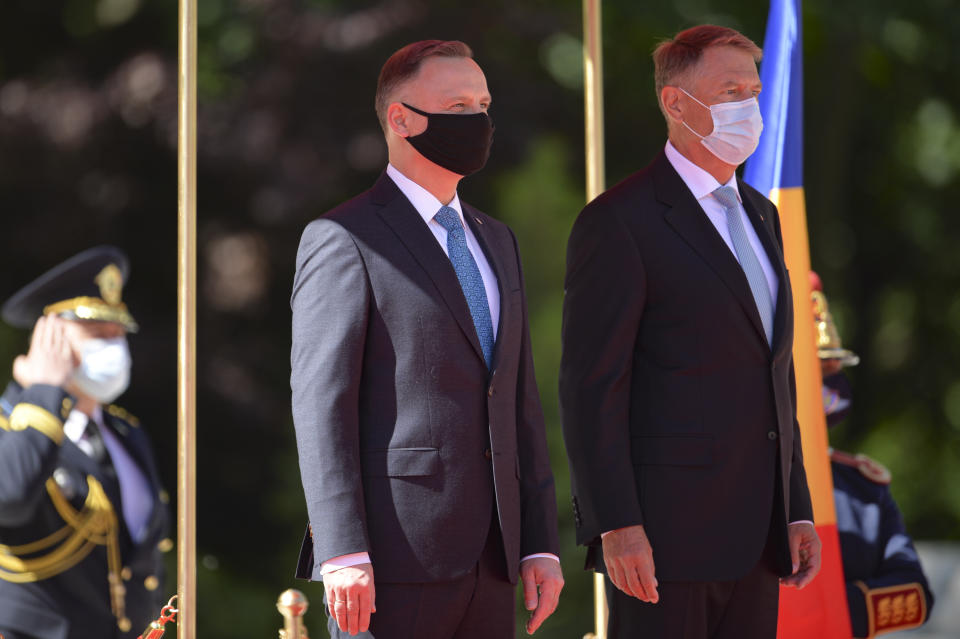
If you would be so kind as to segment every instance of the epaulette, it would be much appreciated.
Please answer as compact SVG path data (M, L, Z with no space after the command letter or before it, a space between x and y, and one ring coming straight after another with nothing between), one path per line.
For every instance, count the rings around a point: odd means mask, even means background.
M112 416L122 420L134 427L138 428L140 424L139 419L121 407L114 405L110 405L106 407L106 411Z
M892 480L892 474L885 466L863 454L858 453L857 455L831 449L830 454L831 461L858 469L863 476L875 483L881 485L889 485Z

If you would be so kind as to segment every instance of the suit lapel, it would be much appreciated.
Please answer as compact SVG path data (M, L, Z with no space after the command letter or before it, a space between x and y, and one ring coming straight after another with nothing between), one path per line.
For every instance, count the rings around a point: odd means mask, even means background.
M506 267L504 263L502 251L494 249L499 247L491 226L483 222L482 218L473 208L463 204L464 218L480 245L496 277L500 299L497 336L494 347L491 370L495 370L500 358L501 345L504 341L503 335L508 326L509 301L505 289Z
M777 351L782 342L788 316L792 314L792 302L789 298L790 294L788 275L783 254L770 228L770 221L760 214L761 206L755 199L752 191L746 188L740 179L738 184L745 210L761 242L778 279L778 291L775 310L773 336L773 350Z
M664 214L665 219L675 230L705 261L717 274L738 301L764 343L767 339L750 287L742 268L703 210L662 152L653 165L655 186L657 199L669 206Z
M441 297L479 357L484 360L483 354L462 288L451 263L415 208L402 194L390 177L383 173L372 192L372 201L380 206L379 215L392 230L433 282Z

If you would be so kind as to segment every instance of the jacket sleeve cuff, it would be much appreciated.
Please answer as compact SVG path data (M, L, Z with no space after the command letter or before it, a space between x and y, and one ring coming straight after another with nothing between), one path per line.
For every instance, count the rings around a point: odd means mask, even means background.
M534 553L521 558L521 562L531 559L538 558L547 558L555 560L559 563L561 561L557 555L550 553Z
M855 584L864 594L868 626L868 637L874 637L876 634L916 628L923 624L927 614L924 590L919 582L870 589L862 580Z

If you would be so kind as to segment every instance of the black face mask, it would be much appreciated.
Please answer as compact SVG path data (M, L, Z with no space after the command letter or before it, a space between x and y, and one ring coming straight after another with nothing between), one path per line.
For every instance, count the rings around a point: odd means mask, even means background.
M421 154L430 161L459 175L467 176L483 168L489 156L494 128L490 116L484 112L469 114L441 113L427 113L402 102L407 109L428 118L427 129L422 133L405 139Z

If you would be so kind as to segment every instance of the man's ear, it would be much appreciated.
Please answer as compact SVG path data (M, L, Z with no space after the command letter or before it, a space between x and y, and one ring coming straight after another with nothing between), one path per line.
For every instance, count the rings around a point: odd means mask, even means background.
M388 127L396 134L405 138L410 136L409 127L407 120L407 110L398 102L393 102L388 107L386 114L386 119Z
M681 95L681 91L677 87L671 86L664 86L661 90L660 97L661 103L667 118L679 124L683 121L683 110L680 99Z

